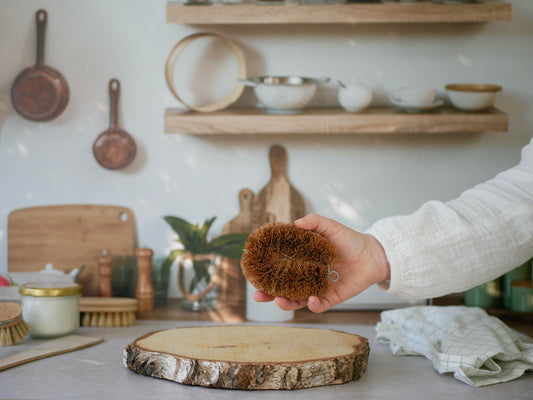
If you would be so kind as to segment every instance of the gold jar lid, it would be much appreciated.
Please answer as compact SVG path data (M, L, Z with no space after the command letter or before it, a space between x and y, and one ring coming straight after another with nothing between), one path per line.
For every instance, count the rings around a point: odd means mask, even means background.
M20 294L22 295L38 297L52 297L67 296L78 295L82 293L82 286L76 283L62 282L37 282L33 283L27 283L21 286L19 290Z

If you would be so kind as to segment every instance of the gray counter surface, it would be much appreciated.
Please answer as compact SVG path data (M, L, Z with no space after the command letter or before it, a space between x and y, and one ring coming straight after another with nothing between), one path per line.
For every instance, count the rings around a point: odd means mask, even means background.
M135 326L124 328L81 328L76 334L105 338L104 342L89 348L43 359L8 369L0 373L0 399L98 399L105 400L128 399L232 399L342 399L480 399L486 400L517 399L531 399L533 391L533 374L527 374L511 382L478 388L471 387L455 379L451 374L441 375L436 372L430 361L422 357L394 357L387 346L375 342L375 327L371 325L307 325L314 327L340 330L369 338L370 354L367 370L360 380L345 384L291 391L248 391L215 389L182 385L174 382L138 375L125 368L122 361L122 353L125 346L140 336L151 331L182 326L198 326L217 325L212 323L141 320ZM25 339L21 344L9 347L0 347L0 358L30 348L43 340Z

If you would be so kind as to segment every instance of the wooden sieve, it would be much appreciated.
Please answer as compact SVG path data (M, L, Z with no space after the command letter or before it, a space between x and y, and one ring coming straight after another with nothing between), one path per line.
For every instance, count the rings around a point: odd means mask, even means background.
M182 99L174 86L174 67L177 59L187 46L196 40L202 38L210 37L220 39L229 45L236 55L239 67L238 75L238 79L246 79L246 67L244 55L242 51L235 42L223 36L217 34L204 32L190 35L184 38L175 45L171 51L166 61L165 70L165 75L168 87L175 97L183 104L190 109L201 112L212 112L226 108L237 100L243 92L245 85L237 80L231 91L223 98L215 102L210 104L194 106L189 104Z

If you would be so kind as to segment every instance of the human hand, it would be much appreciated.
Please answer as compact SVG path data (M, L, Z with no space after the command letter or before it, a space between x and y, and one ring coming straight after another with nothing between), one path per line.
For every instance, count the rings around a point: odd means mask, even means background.
M310 230L320 234L330 241L336 248L336 257L331 269L339 274L338 281L330 283L328 291L323 297L311 296L306 300L291 300L281 297L272 297L260 291L254 292L254 299L259 302L274 301L282 310L296 310L306 306L312 311L318 313L323 312L362 292L372 285L390 278L390 270L385 253L381 245L373 236L355 231L333 220L315 214L311 214L293 222L300 228Z

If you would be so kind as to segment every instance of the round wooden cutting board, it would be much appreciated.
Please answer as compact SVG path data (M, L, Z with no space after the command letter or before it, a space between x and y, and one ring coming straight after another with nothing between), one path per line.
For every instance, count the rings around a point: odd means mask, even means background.
M139 374L170 380L184 384L231 389L297 389L328 385L339 384L358 379L366 369L369 352L368 339L359 336L338 331L322 329L270 326L212 326L208 327L185 327L153 332L139 338L124 349L124 363L127 368Z

